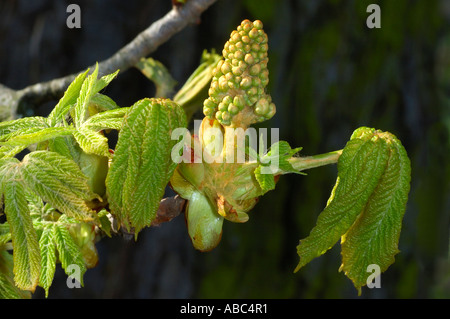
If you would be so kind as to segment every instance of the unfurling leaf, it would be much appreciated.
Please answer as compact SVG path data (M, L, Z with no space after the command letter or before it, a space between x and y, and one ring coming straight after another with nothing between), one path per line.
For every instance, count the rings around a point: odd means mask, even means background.
M167 99L144 99L135 103L124 118L123 126L120 131L118 140L111 166L108 172L106 183L108 199L112 213L128 228L133 227L136 235L142 228L150 225L155 216L166 186L177 164L171 158L171 151L176 142L171 139L171 133L174 129L187 126L184 112L179 105Z
M289 173L306 174L293 167L289 160L303 148L301 147L292 149L287 141L280 141L273 144L268 152L257 161L261 164L254 170L255 177L264 193L274 189L276 183L274 174L285 174ZM259 157L254 151L252 157ZM249 149L247 150L250 152L253 150Z
M88 183L88 179L81 171L76 163L64 156L54 152L44 151L35 151L25 156L23 160L21 169L23 178L27 186L44 200L60 211L66 214L70 217L88 221L95 218L92 211L87 207L86 202L97 197L89 188Z
M98 132L92 130L83 126L73 132L73 136L78 143L82 150L88 154L94 154L102 156L108 157L110 156L108 142L107 138L102 134Z
M53 229L53 233L60 262L67 275L72 275L71 270L72 272L71 266L72 268L75 264L78 269L80 277L75 279L79 280L80 284L83 285L83 276L86 271L85 260L84 262L83 256L80 249L73 239L65 225L59 223L55 223Z
M312 230L309 236L301 241L297 248L300 259L296 271L328 250L342 237L342 250L343 262L341 268L352 281L358 290L365 284L368 276L367 267L371 264L378 264L382 271L386 270L393 261L394 255L398 252L397 248L402 219L405 209L409 189L410 173L409 160L403 147L397 139L391 134L364 127L355 131L342 153L338 162L338 178L326 207L319 216L316 225Z
M405 150L398 139L390 133L383 133L389 146L389 155L387 165L375 189L361 214L356 221L341 239L342 249L342 263L341 270L351 279L358 290L366 284L368 274L367 269L369 265L374 264L378 265L383 273L394 261L394 256L399 252L398 243L404 214L410 186L410 162Z
M91 114L95 114L99 112L106 111L114 110L119 108L119 107L114 100L113 100L109 97L100 93L97 93L92 97L90 102L89 109L92 110L92 109L97 112L93 112L95 113L90 112Z
M25 133L32 131L37 131L42 129L48 127L45 117L35 116L37 117L30 117L20 118L15 120L2 122L0 124L0 141L5 141L12 137Z
M254 171L255 177L259 184L263 192L266 192L275 189L275 187L276 183L273 175L271 174L262 174L261 171L262 167L258 166Z
M55 107L51 112L48 117L49 122L50 126L55 126L59 122L63 120L68 113L70 109L76 102L79 96L81 88L89 70L86 70L85 72L78 75L75 79L69 86L65 92L63 96Z
M96 86L98 73L98 64L96 67L93 72L93 73L88 76L84 81L79 92L74 111L74 122L76 127L80 127L85 120L87 115L88 107L92 98L98 91Z
M301 240L298 247L298 251L300 258L300 262L296 269L298 269L311 261L312 259L321 255L331 248L350 227L361 212L369 198L375 188L387 162L387 145L383 140L373 141L369 139L364 140L360 139L354 139L348 142L338 162L338 179L333 193L331 199L323 212L319 215L316 226L312 230L309 236L305 239Z
M83 126L92 130L101 131L99 130L110 129L120 130L123 122L123 118L129 109L128 107L124 108L119 108L98 113L94 115L87 119Z
M24 134L18 135L9 139L8 141L3 143L4 145L14 147L18 146L22 146L26 147L32 144L43 142L52 139L73 134L75 130L71 127L50 127L46 128L34 128Z
M54 226L53 222L45 225L39 240L39 244L41 256L41 269L39 281L39 285L44 288L46 297L48 296L48 290L52 283L55 271L56 257L56 244L54 234Z
M13 277L14 277L13 270L13 257L8 251L0 249L0 299L31 299L31 293L20 289L15 285Z
M29 211L25 195L24 185L22 184L19 171L15 170L9 177L9 180L2 186L5 205L5 211L11 234L13 247L14 275L14 279L15 283L20 289L25 290L34 291L38 283L41 265L39 260L41 259L37 234L32 224L32 220Z
M189 123L189 121L196 111L200 109L204 100L208 97L208 91L213 75L213 70L221 59L220 55L216 54L214 50L210 53L205 50L202 55L200 64L194 72L193 72L173 98L175 102L182 106L185 111Z
M118 70L113 73L102 76L100 79L96 80L94 85L92 94L95 95L102 90L116 77L119 72L119 70ZM93 98L92 96L91 100Z
M164 65L160 62L151 58L142 58L135 66L150 80L155 83L156 89L155 97L160 98L167 98L172 92L177 82L173 79L170 73Z

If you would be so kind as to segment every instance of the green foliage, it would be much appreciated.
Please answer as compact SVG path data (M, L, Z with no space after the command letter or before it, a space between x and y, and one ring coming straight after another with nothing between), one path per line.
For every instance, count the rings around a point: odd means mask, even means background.
M10 175L8 180L3 187L3 195L5 199L5 212L10 230L14 252L13 256L14 266L13 270L15 283L19 289L26 290L33 292L38 283L40 271L40 259L41 259L37 235L33 225L25 195L25 191L23 186L15 172Z
M275 189L275 175L281 172L284 174L290 173L305 174L292 166L292 164L289 160L296 154L301 151L302 147L292 149L287 141L281 141L273 144L268 153L258 160L259 166L254 170L255 177L264 193L271 190ZM264 168L268 169L265 173L261 173Z
M56 263L60 262L64 270L73 264L79 266L82 284L82 277L88 266L92 266L91 260L95 259L96 251L84 249L93 245L94 237L90 236L87 242L77 244L78 234L71 235L69 231L76 225L88 223L100 230L104 228L111 230L104 218L100 222L95 210L104 203L99 185L104 184L110 155L107 139L101 130L108 129L120 130L127 108L120 108L111 100L98 92L106 87L118 72L97 79L98 68L89 77L87 71L77 76L48 117L29 117L0 123L0 196L7 223L1 224L0 249L2 264L0 273L1 287L1 296L6 298L27 297L26 291L34 292L37 285L43 287L47 295L54 276ZM20 161L14 156L34 143L36 150L29 153ZM13 249L12 259L7 251Z
M300 259L296 272L314 258L323 254L328 250L341 238L342 252L343 259L341 268L347 276L351 279L358 290L365 284L368 276L367 269L370 264L377 264L383 272L394 262L394 256L398 253L397 249L402 220L405 209L409 191L410 175L410 165L409 160L403 147L396 137L391 134L363 127L355 131L343 151L338 163L338 177L330 198L325 209L318 217L317 224L306 239L301 240L297 248Z
M48 290L52 283L55 271L56 265L56 247L54 229L53 223L48 225L50 226L44 227L39 242L40 251L41 255L41 270L39 278L39 285L44 288L46 293L46 298L48 295Z
M208 91L213 75L214 70L221 59L221 56L215 53L215 51L209 52L204 50L200 62L200 64L189 77L183 85L181 89L177 92L173 98L175 102L182 106L185 111L188 123L198 108L201 108L203 102L208 96Z
M155 97L158 98L165 98L169 96L173 92L174 88L177 83L173 78L165 66L161 62L157 61L152 58L142 58L135 66L150 80L155 84L156 88Z
M5 250L1 250L0 253L0 299L27 299L31 298L31 293L27 291L21 290L16 286L13 279L14 275L12 270L13 268L13 256Z
M100 92L116 77L117 72L98 78L98 65L90 75L89 70L76 77L48 117L33 117L0 123L0 200L7 220L0 228L0 296L9 298L29 296L24 291L34 291L39 284L48 296L58 262L69 276L71 266L76 265L80 271L80 284L87 269L96 265L98 258L94 243L99 238L112 235L125 229L135 235L154 221L167 184L188 202L185 210L188 233L195 249L208 251L219 245L224 219L239 223L248 222L248 215L262 195L275 188L279 176L292 173L303 174L302 170L338 162L338 177L328 202L308 237L300 241L297 249L300 260L296 271L327 251L340 239L342 248L342 269L359 291L366 282L368 264L378 264L383 272L392 264L397 253L402 220L409 192L410 166L407 154L399 140L390 133L364 127L356 130L343 150L307 157L296 155L302 148L293 148L285 141L274 143L268 152L261 156L254 150L246 148L246 163L227 162L231 156L235 161L237 146L224 143L219 153L208 153L213 140L207 129L215 128L224 133L269 119L275 114L275 107L265 89L268 83L267 36L262 29L262 22L245 20L232 34L223 51L224 60L214 53L204 52L201 63L172 100L163 98L145 98L128 107L120 107L111 99ZM172 150L178 141L171 139L174 129L187 127L189 118L203 105L205 114L200 133L190 145L184 145L184 150L199 146L205 156L199 163L185 162L178 164L172 159ZM157 96L169 96L175 83L165 67L152 59L144 59L137 66L157 87ZM107 132L112 129L118 131L118 141L112 151ZM17 154L27 148L31 151L19 161ZM217 162L205 160L212 157L226 160Z
M81 171L77 164L73 161L55 152L45 151L35 151L25 156L23 160L20 169L23 178L28 187L36 194L55 208L71 217L86 221L91 221L96 218L85 202L99 197L89 189L88 182L88 178Z
M106 180L107 194L112 212L127 229L134 228L136 236L141 229L150 225L154 219L166 186L176 166L175 162L171 160L171 152L176 141L171 140L171 134L173 129L186 126L184 111L175 103L169 100L157 99L145 99L133 104L126 116L118 140L114 157Z

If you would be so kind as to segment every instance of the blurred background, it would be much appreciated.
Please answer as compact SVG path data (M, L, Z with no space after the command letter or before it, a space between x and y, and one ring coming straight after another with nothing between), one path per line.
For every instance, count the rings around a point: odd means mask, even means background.
M204 49L221 51L231 32L245 18L262 20L269 37L270 81L268 89L277 107L277 115L263 126L280 128L280 137L294 147L303 146L302 155L313 155L343 148L355 128L366 126L392 132L401 140L411 158L412 170L411 190L395 263L381 276L381 289L364 288L360 297L349 279L338 271L341 261L339 244L294 274L298 259L296 248L299 240L308 236L325 205L335 181L337 171L335 165L309 170L307 176L296 175L282 176L275 190L263 197L251 213L249 222L242 224L225 223L221 244L213 252L201 253L192 248L183 215L161 226L142 230L137 241L120 238L104 239L97 244L100 261L96 268L87 270L84 289L67 289L65 275L59 267L49 294L51 298L450 298L449 226L450 222L450 18L450 1L442 0L314 0L219 0L203 14L198 24L187 27L151 55L168 68L180 87L197 66ZM88 1L0 0L0 83L14 89L77 72L110 56L171 9L171 0L92 0ZM141 98L154 96L155 88L136 68L121 73L104 92L122 106L129 106ZM81 6L81 29L66 28L66 8L72 2ZM377 3L381 9L381 29L370 29L366 27L367 5ZM47 115L55 102L18 110L22 116ZM43 290L39 287L33 297L44 298ZM203 118L201 112L193 118Z

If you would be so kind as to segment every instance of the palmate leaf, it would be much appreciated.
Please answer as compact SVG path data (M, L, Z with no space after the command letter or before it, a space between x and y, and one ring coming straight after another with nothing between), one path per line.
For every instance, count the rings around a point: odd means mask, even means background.
M390 133L386 133L386 140L389 146L389 156L387 166L360 216L347 232L343 236L341 241L342 249L342 263L341 270L351 279L358 290L366 284L368 274L367 269L369 265L374 264L378 265L383 273L394 261L394 256L399 252L398 243L409 190L411 172L409 159L403 147L398 139Z
M60 100L48 117L48 124L51 126L55 126L63 120L76 103L75 118L76 125L81 125L85 118L88 107L91 102L97 106L97 108L103 110L117 108L117 106L113 100L108 97L98 93L108 85L117 75L119 71L104 76L97 80L98 70L98 64L91 75L87 76L89 69L83 73L79 74L69 86Z
M36 232L33 226L25 195L24 185L22 184L19 171L15 170L5 184L3 190L5 205L5 212L10 229L13 247L14 275L15 284L22 290L28 290L33 292L38 283L40 271L40 256L38 240Z
M376 186L380 177L384 170L388 157L388 149L386 144L381 138L374 142L370 139L355 139L349 141L343 151L338 163L338 179L332 197L323 212L319 215L316 226L312 230L309 236L301 241L297 248L300 259L296 271L311 261L312 259L321 255L331 248L350 227L359 215Z
M41 223L41 227L42 231L39 243L42 259L41 260L41 269L39 285L44 288L47 298L48 292L53 280L57 261L61 262L61 266L65 271L67 275L74 275L74 266L78 267L80 277L74 279L78 279L81 284L83 284L83 277L88 265L86 260L90 260L84 254L88 255L85 251L86 241L94 247L95 234L92 224L82 223L66 215L62 215L56 222L45 222ZM79 232L71 233L75 228Z
M154 218L166 186L177 164L171 158L171 151L176 141L171 141L171 133L173 129L186 126L186 120L184 112L180 106L170 100L158 99L144 99L135 103L127 114L120 132L114 156L106 179L107 195L111 210L118 220L128 228L133 227L136 235L144 227L149 225Z
M94 214L88 207L85 202L93 199L97 196L89 190L88 179L81 171L77 164L64 156L54 152L44 151L35 151L25 156L23 160L21 169L23 178L28 187L45 201L55 208L71 217L81 220L90 221L94 219Z
M397 245L401 227L401 222L405 209L409 186L410 174L409 161L405 151L398 140L391 134L364 127L355 131L342 153L338 162L338 178L326 207L319 216L316 225L306 239L301 240L297 248L300 259L296 271L331 248L341 237L343 262L341 268L352 281L360 293L361 286L365 285L368 277L367 268L370 264L378 264L383 272L392 264L394 255L398 252Z

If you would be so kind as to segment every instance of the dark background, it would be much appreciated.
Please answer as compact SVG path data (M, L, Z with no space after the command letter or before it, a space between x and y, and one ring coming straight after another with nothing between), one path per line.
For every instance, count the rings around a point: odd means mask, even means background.
M381 275L381 289L363 288L362 298L450 298L449 228L450 216L450 35L449 30L450 2L445 0L387 0L383 1L341 0L220 0L203 14L199 24L187 27L151 55L165 65L181 86L198 64L203 49L215 49L220 52L230 33L244 18L262 20L269 37L270 79L269 90L277 107L277 116L263 125L280 128L280 138L295 146L302 146L304 156L342 149L355 128L368 126L394 133L403 143L411 159L412 169L411 190L395 263ZM225 223L221 244L210 253L199 253L192 248L182 216L158 227L142 230L137 242L117 238L101 240L97 245L100 261L97 267L86 272L83 289L67 289L65 273L58 267L49 298L357 298L357 293L350 280L337 271L341 261L339 245L294 274L298 258L296 251L297 242L308 235L325 205L336 177L336 166L328 166L308 171L308 176L292 175L281 177L276 189L263 197L251 213L249 222L242 224ZM98 61L106 59L171 9L170 0L100 1L1 0L0 8L0 83L15 89L80 71ZM120 73L105 92L121 106L129 106L139 99L153 96L155 88L136 68ZM82 16L81 30L66 28L66 8L69 3L80 4ZM367 7L372 2L381 6L381 29L366 28ZM57 101L19 111L23 115L46 115ZM39 287L34 298L43 298L43 290Z

